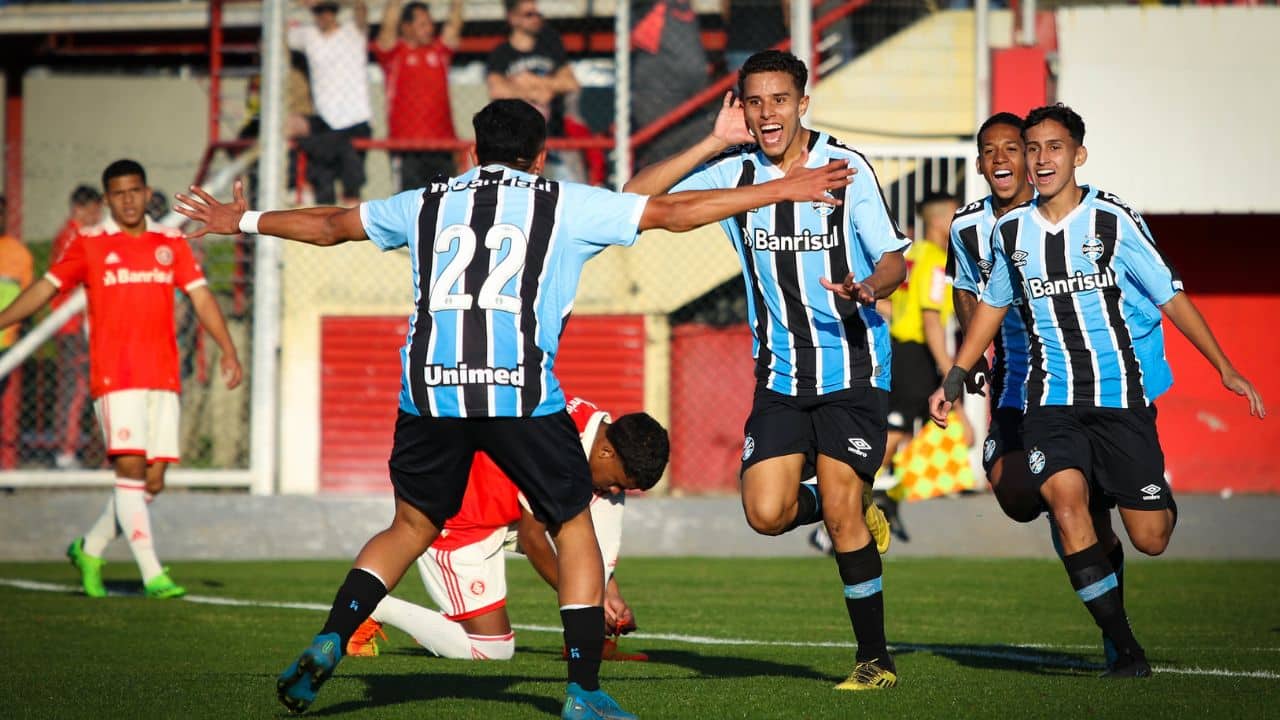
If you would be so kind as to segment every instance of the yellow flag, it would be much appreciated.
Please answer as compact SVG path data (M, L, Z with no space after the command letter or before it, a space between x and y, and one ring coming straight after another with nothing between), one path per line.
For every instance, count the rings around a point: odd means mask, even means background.
M904 447L895 454L892 462L901 483L891 492L900 500L917 501L974 488L976 481L969 458L969 448L964 439L964 430L958 417L954 413L949 417L947 429L943 429L928 421L919 433Z

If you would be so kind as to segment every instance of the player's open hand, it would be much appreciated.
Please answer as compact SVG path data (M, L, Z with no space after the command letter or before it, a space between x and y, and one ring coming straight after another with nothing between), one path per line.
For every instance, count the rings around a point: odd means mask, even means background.
M248 208L242 181L236 181L233 188L233 199L231 203L222 203L202 189L194 185L190 187L191 195L179 193L174 196L180 202L172 208L180 214L204 225L188 235L188 239L198 238L210 233L228 235L239 235L239 221Z
M1222 381L1225 387L1239 395L1247 397L1250 408L1250 414L1259 418L1265 418L1266 412L1262 398L1253 385L1233 368L1228 368L1222 375Z
M735 98L732 91L727 91L723 97L722 106L716 119L712 132L712 136L729 147L745 144L752 144L756 142L754 137L750 132L746 124L744 110L740 99Z
M947 419L953 403L947 400L944 388L940 387L929 397L929 408L930 418L940 427L945 429L947 426Z
M228 390L234 389L241 384L243 376L243 370L236 354L232 353L224 353L220 360L220 370L223 381Z
M855 279L852 273L848 273L844 281L837 283L826 278L819 278L821 285L838 296L846 300L852 300L864 305L874 305L877 300L877 290L871 283L864 281L860 282Z

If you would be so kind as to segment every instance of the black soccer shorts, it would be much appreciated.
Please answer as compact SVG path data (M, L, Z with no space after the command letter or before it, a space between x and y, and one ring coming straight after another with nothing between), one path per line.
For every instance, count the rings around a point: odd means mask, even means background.
M593 494L590 471L576 426L566 411L538 417L488 418L440 418L419 416L399 411L389 466L392 483L397 495L424 513L439 528L460 509L474 454L483 450L528 498L534 516L546 525L556 525L572 518L588 507Z
M1092 492L1100 491L1122 509L1157 510L1173 506L1172 492L1164 476L1164 456L1157 436L1155 407L1121 409L1061 406L1029 408L1024 420L1024 442L1027 449L1027 462L1033 477L1042 482L1061 470L1072 468L1080 469L1089 481ZM1090 506L1098 506L1095 498L1091 498Z
M888 393L876 388L864 387L848 389L817 396L788 396L763 388L756 390L751 413L745 423L741 473L762 460L793 454L815 452L849 464L865 481L872 481L882 462L886 443L886 422Z
M912 434L916 422L928 420L929 414L928 399L941 383L934 359L927 346L921 343L894 341L892 348L892 388L888 400L888 429Z
M1024 451L1022 436L1023 426L1023 411L1018 408L994 408L992 412L991 420L983 447L983 468L989 476L995 461L1007 454Z

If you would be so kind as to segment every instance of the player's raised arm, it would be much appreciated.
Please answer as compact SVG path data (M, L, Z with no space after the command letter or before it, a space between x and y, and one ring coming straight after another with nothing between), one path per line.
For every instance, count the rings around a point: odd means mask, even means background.
M1236 370L1217 341L1202 315L1185 292L1178 292L1167 302L1161 308L1175 326L1197 349L1219 373L1224 387L1248 399L1251 415L1265 419L1266 411L1261 396L1251 383Z
M248 210L242 183L238 180L234 186L232 203L222 203L201 188L192 185L190 190L193 195L175 194L180 204L174 206L175 211L204 225L187 236L194 239L210 233L232 235L240 232L269 235L320 246L329 246L351 241L368 239L361 219L359 207L317 207L292 210L259 212Z
M821 202L834 205L842 203L829 192L847 186L855 173L844 160L833 160L820 168L805 168L802 159L782 178L765 183L730 189L687 191L650 198L640 219L639 230L662 228L678 232L686 231L757 208L784 201L803 202Z
M623 191L652 195L659 195L667 192L696 168L730 147L756 142L746 126L741 100L734 98L732 91L727 91L724 98L712 132L693 146L662 161L649 165L632 177L623 187Z
M851 300L864 304L873 304L879 300L887 298L893 293L906 277L907 265L902 251L885 252L878 261L872 274L862 281L857 281L851 273L847 274L843 281L839 283L823 278L819 278L821 285L846 300Z

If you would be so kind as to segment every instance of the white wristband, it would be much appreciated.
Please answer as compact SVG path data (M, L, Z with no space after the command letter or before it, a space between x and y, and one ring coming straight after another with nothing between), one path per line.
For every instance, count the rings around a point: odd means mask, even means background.
M246 234L259 234L258 224L263 212L250 210L243 213L239 221L239 230Z

